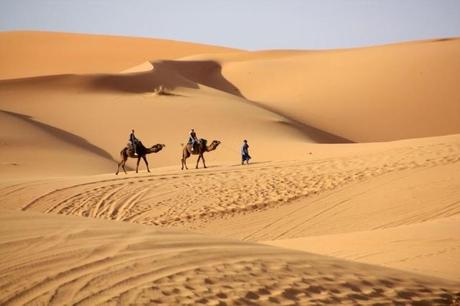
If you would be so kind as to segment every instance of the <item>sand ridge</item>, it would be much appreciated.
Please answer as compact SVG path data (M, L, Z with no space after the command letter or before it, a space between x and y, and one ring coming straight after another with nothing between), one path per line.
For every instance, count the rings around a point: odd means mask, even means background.
M168 40L102 35L95 35L71 33L30 31L0 32L0 35L0 75L0 79L14 79L37 76L76 73L113 73L121 71L148 60L159 59L171 59L199 53L212 53L236 51L236 49Z

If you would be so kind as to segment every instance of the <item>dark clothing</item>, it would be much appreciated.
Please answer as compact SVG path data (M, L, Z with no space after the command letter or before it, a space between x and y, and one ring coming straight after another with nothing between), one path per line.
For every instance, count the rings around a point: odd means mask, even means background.
M250 146L246 143L244 143L241 149L242 160L242 164L245 161L249 161L251 158L248 151L249 147Z
M244 143L241 149L241 154L243 155L248 154L249 145L246 143Z
M137 148L138 140L134 134L135 133L131 133L129 137L129 140L132 145L133 149L135 154L137 154Z
M191 133L190 131L189 139L188 143L191 144L191 149L193 152L195 148L195 144L198 143L198 140L195 132L193 130Z
M138 140L133 132L132 134L131 132L129 139L130 142L133 143L133 144L138 142Z
M197 142L197 137L195 132L191 132L189 136L189 143L193 144L193 143Z

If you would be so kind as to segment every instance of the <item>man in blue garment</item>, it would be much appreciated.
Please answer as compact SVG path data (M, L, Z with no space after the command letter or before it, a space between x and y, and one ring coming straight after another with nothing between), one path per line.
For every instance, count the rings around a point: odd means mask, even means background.
M249 161L251 158L248 150L249 148L249 144L248 146L247 140L244 140L243 144L241 148L242 162L241 164L244 165L245 160L247 165L248 163L249 165Z

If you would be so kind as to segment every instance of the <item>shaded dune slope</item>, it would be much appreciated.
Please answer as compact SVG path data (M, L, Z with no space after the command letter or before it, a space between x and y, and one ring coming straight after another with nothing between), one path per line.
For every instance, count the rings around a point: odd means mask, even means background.
M35 120L28 116L11 112L0 110L0 137L1 141L0 145L3 157L0 167L2 170L2 175L8 177L21 177L24 175L33 176L46 174L51 175L94 173L104 172L113 168L114 161L110 154L80 137L60 129ZM85 169L80 169L82 164L87 164L87 168L92 168L89 172Z
M14 117L34 126L50 135L51 135L58 139L69 143L80 148L82 148L103 158L113 161L110 154L102 150L96 146L88 142L84 139L78 136L59 129L40 122L36 121L29 116L24 115L6 111L0 110L1 113Z
M207 155L210 160L214 158L221 161L233 160L239 156L239 147L243 137L251 139L256 146L255 152L261 160L265 159L280 158L286 144L293 145L300 150L292 150L293 155L300 156L305 154L302 148L304 144L313 142L312 137L322 142L319 132L315 131L311 135L292 123L289 119L265 110L247 102L243 99L211 88L186 78L176 71L164 67L149 71L111 75L105 74L52 76L0 81L0 104L2 109L36 118L42 122L80 136L111 154L117 160L120 150L127 143L127 133L134 127L145 144L164 143L168 146L160 153L152 155L157 166L173 165L178 163L181 152L179 145L185 141L190 128L194 127L201 132L199 136L209 140L218 139L224 143L217 151ZM161 85L167 88L168 95L156 95L152 92Z
M154 59L172 59L189 55L209 52L213 53L235 51L234 49L198 44L167 40L129 37L49 32L37 32L18 31L14 32L0 32L0 79L8 79L29 77L42 75L76 73L114 73L128 68L142 62Z
M139 94L152 93L160 87L164 87L170 95L181 96L181 89L198 89L204 86L242 98L238 102L248 103L285 119L279 121L299 131L314 142L321 143L347 143L349 140L323 131L287 116L283 113L264 104L246 100L235 86L225 79L221 73L221 66L218 62L210 61L158 61L151 63L151 69L146 71L115 74L71 75L62 75L38 77L0 81L0 93L10 94L19 91L25 91L51 95L56 92L65 93L67 99L71 99L72 94L86 93Z
M220 63L216 61L204 60L179 60L177 61L162 61L152 63L154 70L160 70L167 69L167 70L176 72L182 76L194 82L234 95L247 99L242 94L239 89L222 75L222 67ZM248 102L271 112L275 113L288 119L293 126L297 127L316 142L321 143L343 143L350 142L349 140L323 131L300 121L298 121L289 116L285 113L261 103L257 103L253 101L248 101Z
M208 87L245 99L258 106L289 119L293 125L312 134L318 134L320 142L379 141L460 133L458 115L460 111L460 93L456 84L460 76L460 61L457 55L460 50L460 39L426 41L359 49L327 51L279 51L207 53L186 57L180 60L151 60L152 69L142 71L113 75L63 76L18 80L16 84L37 88L58 85L70 91L78 91L82 85L88 90L103 90L130 93L148 93L161 85L170 89ZM3 83L4 87L15 83Z
M152 61L153 66L157 69L167 68L194 82L208 86L246 99L270 111L278 113L303 126L310 126L336 136L331 138L332 142L346 142L350 140L359 142L380 141L451 134L460 132L458 116L460 112L460 92L456 84L460 78L460 61L458 55L460 51L460 39L452 39L424 41L366 48L326 51L270 51L227 53L189 56L177 61ZM410 125L406 124L408 120L412 121Z

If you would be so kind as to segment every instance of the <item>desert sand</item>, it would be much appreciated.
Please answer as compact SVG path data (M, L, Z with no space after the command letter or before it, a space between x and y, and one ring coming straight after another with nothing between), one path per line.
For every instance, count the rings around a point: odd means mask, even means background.
M321 51L289 50L246 51L182 42L123 37L39 32L0 32L0 256L0 305L185 304L189 305L350 304L451 304L460 302L460 89L460 39L414 42L366 48ZM166 144L162 151L148 155L150 174L141 161L139 174L134 172L135 160L130 158L128 174L115 175L120 150L126 145L132 127L145 145ZM195 128L199 137L222 141L215 151L205 153L208 169L195 169L196 155L188 160L189 171L181 170L182 145L186 142L190 128ZM248 138L252 159L249 166L240 166L240 144Z

